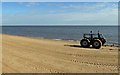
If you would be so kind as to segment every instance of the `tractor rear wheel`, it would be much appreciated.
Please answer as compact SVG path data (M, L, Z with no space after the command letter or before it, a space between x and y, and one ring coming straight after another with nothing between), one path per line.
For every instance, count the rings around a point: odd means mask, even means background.
M90 47L90 43L89 40L85 39L82 39L80 43L82 47Z
M98 49L102 46L102 42L98 39L97 39L93 41L92 46L97 49Z

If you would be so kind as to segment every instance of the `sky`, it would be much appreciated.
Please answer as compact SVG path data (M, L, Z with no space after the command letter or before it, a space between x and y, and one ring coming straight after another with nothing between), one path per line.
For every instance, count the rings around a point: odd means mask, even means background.
M119 0L0 0L3 2L29 2L27 1L32 2L119 2Z
M116 2L3 2L2 5L2 23L3 27L5 25L118 25L118 3Z

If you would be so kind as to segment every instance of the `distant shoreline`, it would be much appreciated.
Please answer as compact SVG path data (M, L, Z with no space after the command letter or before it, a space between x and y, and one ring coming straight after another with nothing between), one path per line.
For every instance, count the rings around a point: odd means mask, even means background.
M70 39L53 39L40 37L32 37L24 36L20 36L23 37L24 37L36 39L41 39L52 40L59 41L72 42L80 44L80 40ZM111 46L116 47L120 47L119 45L115 45L118 43L113 43L111 44L106 44L103 46L110 46L113 47ZM18 35L10 35L11 36L18 36L19 37ZM1 34L4 35L8 35L10 34Z

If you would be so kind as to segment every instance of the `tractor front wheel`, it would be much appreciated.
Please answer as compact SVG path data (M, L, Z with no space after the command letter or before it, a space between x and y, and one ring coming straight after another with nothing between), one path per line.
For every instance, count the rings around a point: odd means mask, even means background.
M86 39L82 39L80 43L82 47L89 47L90 46L90 42Z

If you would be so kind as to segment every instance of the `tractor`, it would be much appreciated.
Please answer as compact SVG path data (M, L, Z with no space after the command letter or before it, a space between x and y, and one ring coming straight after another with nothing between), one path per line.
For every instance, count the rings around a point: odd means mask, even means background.
M84 47L90 47L91 44L92 46L92 47L97 49L102 48L100 47L104 45L106 41L102 34L99 33L99 30L97 34L93 34L92 31L90 33L86 34L83 35L84 38L80 41L81 46Z

